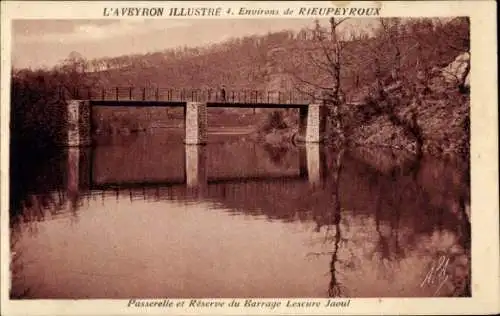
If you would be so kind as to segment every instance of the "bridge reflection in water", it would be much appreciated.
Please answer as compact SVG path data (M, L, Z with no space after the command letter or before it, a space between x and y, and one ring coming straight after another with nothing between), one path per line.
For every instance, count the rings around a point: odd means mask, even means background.
M229 184L245 183L247 187L253 183L256 188L265 189L265 183L280 181L284 183L303 182L307 181L312 188L319 187L324 183L326 170L325 149L320 144L310 143L298 147L298 159L292 169L270 174L268 169L259 173L241 174L241 170L234 170L233 174L223 171L221 176L220 168L214 165L214 161L224 164L234 164L234 161L227 161L222 157L213 160L210 167L207 156L214 153L220 156L220 148L213 152L210 146L184 146L183 160L177 161L167 160L172 172L160 179L146 174L130 175L121 164L110 165L106 160L106 154L96 155L95 148L85 147L74 147L68 148L66 189L70 197L77 198L95 190L104 191L122 192L147 189L173 188L176 192L192 197L197 196L201 198L211 189ZM178 150L175 158L181 158ZM132 155L125 159L134 159ZM152 163L161 163L161 161L153 161ZM155 168L156 175L159 168ZM181 172L185 173L181 179Z
M93 148L72 148L48 164L61 169L30 180L38 191L23 196L17 224L12 224L12 237L19 242L12 246L24 270L15 273L14 292L25 298L227 297L408 297L470 295L470 245L469 192L466 169L426 157L417 163L398 154L356 150L337 153L313 144L302 147L279 147L243 142L212 144L203 147L166 144L165 135L149 135L123 144L99 145ZM449 259L446 279L426 279L427 272L442 258ZM55 178L51 186L51 174L64 174L64 179Z

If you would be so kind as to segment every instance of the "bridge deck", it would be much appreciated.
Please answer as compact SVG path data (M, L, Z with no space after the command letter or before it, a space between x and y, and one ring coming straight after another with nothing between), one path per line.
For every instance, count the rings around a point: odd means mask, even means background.
M188 102L190 101L198 102L250 103L287 104L296 104L313 103L312 91L301 91L291 90L287 91L271 90L250 90L246 89L240 90L225 90L209 88L205 89L190 88L186 89L179 89L156 87L78 87L70 91L64 87L60 87L59 93L70 99L104 101L119 101L123 100L138 101L158 101Z
M91 106L121 107L185 107L188 102L174 101L150 101L128 100L89 100ZM247 103L239 102L208 102L206 107L217 108L282 108L304 108L308 106L308 104L302 103L297 104L281 103L259 103L251 102Z

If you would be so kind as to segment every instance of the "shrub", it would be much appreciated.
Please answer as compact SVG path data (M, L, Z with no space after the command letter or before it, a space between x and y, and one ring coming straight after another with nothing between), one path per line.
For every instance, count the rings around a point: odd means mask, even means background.
M261 129L264 132L269 132L275 130L285 129L289 127L287 123L285 121L283 116L283 112L275 111L271 113L268 116Z

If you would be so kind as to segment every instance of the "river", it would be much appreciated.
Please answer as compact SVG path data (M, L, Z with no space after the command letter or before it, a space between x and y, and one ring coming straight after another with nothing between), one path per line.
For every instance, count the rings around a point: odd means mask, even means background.
M103 138L93 148L68 149L33 160L31 156L15 157L10 161L19 166L12 171L11 198L12 298L26 299L141 298L314 297L403 297L470 296L470 214L468 170L460 164L428 157L415 161L407 155L379 150L358 149L335 151L317 145L299 146L290 145L274 146L242 140L241 135L210 134L207 146L184 146L177 135L163 131L155 133Z

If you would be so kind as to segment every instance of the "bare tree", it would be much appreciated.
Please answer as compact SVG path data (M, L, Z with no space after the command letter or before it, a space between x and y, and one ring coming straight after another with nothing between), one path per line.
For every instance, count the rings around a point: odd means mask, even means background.
M307 43L296 50L301 52L293 58L288 68L287 72L291 74L296 83L296 87L300 92L308 95L312 98L314 102L318 101L324 104L327 112L328 126L327 134L329 138L334 137L338 144L343 144L345 140L344 129L342 119L342 106L345 101L343 95L341 87L341 72L343 61L343 53L345 46L345 42L341 37L339 30L339 26L348 19L345 18L339 19L332 16L329 20L329 29L322 27L317 19L315 22L315 26L311 31L312 35L312 39L300 43ZM296 70L298 68L315 74L314 80L306 79L304 75L299 75Z

